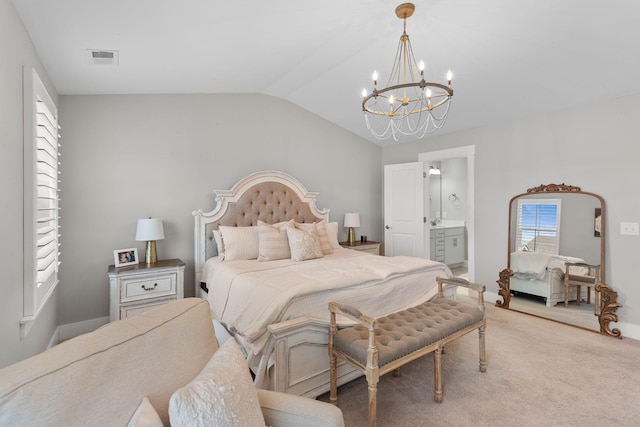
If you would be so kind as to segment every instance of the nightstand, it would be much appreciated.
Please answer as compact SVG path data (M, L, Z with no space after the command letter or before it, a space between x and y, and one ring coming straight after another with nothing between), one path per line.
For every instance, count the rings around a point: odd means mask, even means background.
M116 268L113 264L109 266L108 271L110 286L110 321L119 320L173 301L184 298L184 275L185 263L179 259L171 259L169 260L161 260L154 264L148 265L144 263Z
M370 253L376 255L380 255L380 246L381 246L380 242L370 241L365 242L357 241L350 245L348 242L339 242L340 246L349 249Z

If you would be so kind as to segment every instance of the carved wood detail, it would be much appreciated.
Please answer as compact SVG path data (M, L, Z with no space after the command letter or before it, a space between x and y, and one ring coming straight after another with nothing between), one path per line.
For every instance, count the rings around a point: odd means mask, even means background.
M513 272L510 268L506 268L499 273L499 279L497 282L500 289L498 294L503 297L503 301L497 300L496 302L496 306L507 309L509 308L511 298L510 287L510 277L513 276Z
M614 312L622 305L617 302L617 292L612 290L605 283L600 283L595 286L596 292L601 292L601 303L600 312L598 318L600 326L600 332L613 337L622 338L620 330L616 328L612 329L609 329L609 322L617 322L618 318Z
M561 184L554 184L540 185L540 186L527 189L527 193L551 192L581 192L581 188L576 186L567 185L563 183Z

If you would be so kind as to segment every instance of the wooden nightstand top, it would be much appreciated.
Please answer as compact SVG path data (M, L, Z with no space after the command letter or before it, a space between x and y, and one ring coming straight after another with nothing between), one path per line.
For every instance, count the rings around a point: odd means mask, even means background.
M339 242L340 246L347 248L357 248L372 245L379 245L380 243L381 242L373 241L369 241L363 242L358 240L351 244L348 242Z
M111 265L107 268L109 273L121 272L130 271L142 271L150 269L161 268L177 267L186 265L181 259L168 259L166 260L160 260L153 264L147 264L144 262L137 264L120 267L115 268L115 265Z
M340 242L341 247L348 249L353 250L370 253L376 255L381 255L381 243L376 241L369 241L365 242L357 241L350 245L348 242Z

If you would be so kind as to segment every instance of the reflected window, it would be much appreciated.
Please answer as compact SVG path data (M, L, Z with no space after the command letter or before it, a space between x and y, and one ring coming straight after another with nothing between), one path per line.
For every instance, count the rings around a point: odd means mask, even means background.
M561 199L539 199L535 200L518 200L518 212L516 236L516 250L521 251L528 251L553 255L557 255L559 251L559 246L561 203Z

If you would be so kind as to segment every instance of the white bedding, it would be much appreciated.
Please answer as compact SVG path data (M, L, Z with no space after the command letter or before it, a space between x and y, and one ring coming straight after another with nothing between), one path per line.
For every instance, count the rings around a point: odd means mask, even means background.
M215 259L207 261L204 270L213 317L223 323L242 345L247 353L249 364L257 375L256 384L263 380L270 363L269 358L273 350L267 328L271 324L303 316L329 323L328 302L335 301L354 305L364 312L376 318L423 302L435 296L437 292L436 276L451 277L451 272L446 265L425 259L412 257L382 257L339 247L331 254L319 259L297 262L288 259L266 262L259 262L255 260L243 261L219 262Z
M522 279L531 280L545 280L545 275L547 271L554 269L558 269L561 279L564 275L565 267L565 262L581 263L586 262L581 258L559 255L551 255L532 252L520 251L511 253L511 268L515 276ZM581 268L573 269L572 274L584 275L588 273L588 268Z

